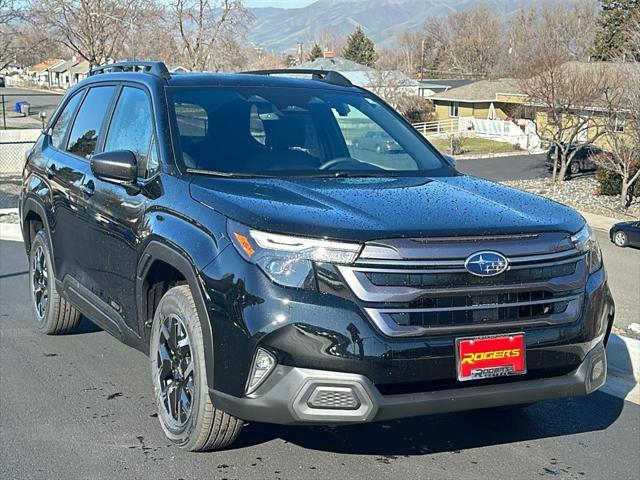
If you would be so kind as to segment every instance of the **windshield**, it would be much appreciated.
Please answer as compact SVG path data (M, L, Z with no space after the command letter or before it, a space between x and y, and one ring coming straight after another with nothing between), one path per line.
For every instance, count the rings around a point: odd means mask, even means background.
M390 109L373 98L361 92L345 93L318 89L247 87L175 87L168 89L178 131L179 157L187 171L228 175L282 176L389 175L422 175L433 176L452 175L453 171L415 130L400 121Z

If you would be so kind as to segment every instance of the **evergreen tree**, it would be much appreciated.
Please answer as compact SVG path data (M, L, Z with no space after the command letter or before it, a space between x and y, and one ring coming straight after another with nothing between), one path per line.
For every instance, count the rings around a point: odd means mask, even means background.
M634 16L640 14L640 0L601 0L602 8L598 18L598 29L594 43L594 57L599 60L612 60L618 58L628 51L629 23ZM640 52L633 52L637 56Z
M310 61L310 62L323 57L323 52L320 46L319 46L316 42L310 51L307 57L307 60Z
M355 31L347 38L346 45L343 52L344 58L370 67L374 67L378 56L374 48L374 43L368 38L360 27L357 27Z

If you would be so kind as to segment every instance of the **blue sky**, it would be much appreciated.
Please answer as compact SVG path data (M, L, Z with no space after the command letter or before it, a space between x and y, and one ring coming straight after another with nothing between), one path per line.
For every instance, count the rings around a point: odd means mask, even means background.
M273 7L292 8L296 8L305 6L311 4L314 0L244 0L245 6L250 7Z

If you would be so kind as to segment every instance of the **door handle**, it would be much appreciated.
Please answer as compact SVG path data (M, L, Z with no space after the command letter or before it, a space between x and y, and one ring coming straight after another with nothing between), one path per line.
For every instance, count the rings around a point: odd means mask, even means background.
M52 179L55 175L56 171L56 167L55 164L52 164L47 167L45 172L48 179Z
M82 190L84 194L88 197L93 195L95 191L95 185L92 179L88 181L82 185Z

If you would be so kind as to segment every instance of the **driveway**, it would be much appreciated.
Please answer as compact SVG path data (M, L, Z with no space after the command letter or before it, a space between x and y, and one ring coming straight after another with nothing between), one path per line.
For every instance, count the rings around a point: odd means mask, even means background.
M22 243L0 240L0 479L131 479L135 478L184 479L224 478L233 479L323 479L330 478L369 479L386 478L417 479L476 479L553 477L567 479L635 479L640 468L640 406L600 392L586 397L544 402L519 411L477 411L339 428L307 427L284 427L262 424L249 424L231 450L197 455L179 450L165 439L156 417L146 356L122 344L84 319L77 334L56 337L40 335L32 322L27 287L27 264Z
M544 165L545 154L538 154L534 155L523 155L500 157L465 160L459 160L456 167L463 173L495 181L504 181L524 179L534 179L549 176Z

